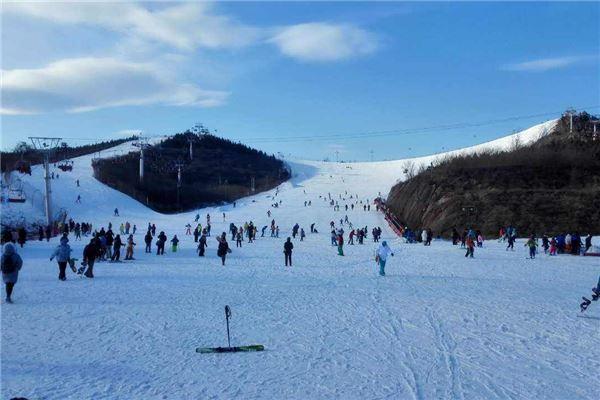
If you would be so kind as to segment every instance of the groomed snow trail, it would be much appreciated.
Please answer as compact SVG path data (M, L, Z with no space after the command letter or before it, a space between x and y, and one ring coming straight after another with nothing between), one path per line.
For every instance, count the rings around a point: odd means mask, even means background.
M128 221L138 226L136 260L119 264L97 263L94 280L81 279L69 272L67 282L58 282L56 264L47 260L56 242L32 242L19 251L25 261L14 295L15 304L2 306L2 399L20 395L32 399L470 399L596 399L600 371L600 304L594 303L587 312L591 318L577 318L580 295L588 295L600 272L600 261L594 257L542 256L527 261L523 241L517 241L516 252L506 252L503 244L491 239L475 252L475 259L464 259L464 252L445 241L434 241L431 247L399 243L375 209L334 212L319 196L347 197L339 205L350 204L349 194L372 200L380 190L384 194L401 174L399 162L348 164L293 162L294 179L280 186L276 200L282 200L281 208L270 208L275 190L238 201L236 208L225 206L200 210L202 225L210 212L214 235L251 219L260 228L269 224L268 209L281 229L280 239L265 237L234 250L222 268L216 254L216 241L210 237L206 258L197 257L193 237L184 235L186 222L193 223L194 212L168 216L152 212L133 200L93 180L84 157L79 158L73 176L66 173L53 182L57 198L76 220L92 221L96 227ZM328 224L347 215L355 227L368 225L369 237L365 245L346 245L344 258L330 244ZM232 309L232 344L265 344L263 353L200 355L193 351L198 346L226 346L223 308L227 303ZM181 240L179 252L159 256L143 253L143 233L149 221L171 238L176 233ZM375 246L370 240L371 227L380 225L396 254L388 263L386 278L377 277L373 256ZM283 242L297 221L308 233L305 241L294 240L294 267L283 267ZM76 178L80 178L83 204L75 206ZM79 259L85 242L70 240ZM112 217L113 208L118 207L122 217ZM320 233L309 234L313 221ZM312 206L304 207L304 200L312 200Z

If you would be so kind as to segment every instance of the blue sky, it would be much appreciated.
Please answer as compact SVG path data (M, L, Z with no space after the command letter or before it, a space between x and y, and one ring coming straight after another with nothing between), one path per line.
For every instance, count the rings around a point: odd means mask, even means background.
M334 158L357 160L380 159L392 159L437 152L490 140L554 117L570 106L600 113L600 3L392 3L302 3L95 3L17 3L5 4L2 11L2 149L6 149L29 136L45 135L79 139L67 140L74 145L139 130L148 135L175 133L201 122L224 136L265 150L312 159ZM477 127L438 130L434 127L465 123L487 123ZM535 115L501 123L489 121Z

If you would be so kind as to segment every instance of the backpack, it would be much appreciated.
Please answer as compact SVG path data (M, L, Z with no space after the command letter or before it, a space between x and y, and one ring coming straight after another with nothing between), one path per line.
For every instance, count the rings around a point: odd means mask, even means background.
M1 265L1 269L2 273L8 274L13 273L16 269L16 264L11 256L2 256Z

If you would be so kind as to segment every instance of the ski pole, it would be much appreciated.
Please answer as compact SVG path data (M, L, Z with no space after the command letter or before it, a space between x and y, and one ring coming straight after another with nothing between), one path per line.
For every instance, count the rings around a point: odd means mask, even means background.
M231 316L231 311L229 306L227 304L225 307L225 312L227 329L228 347L231 347L230 340L229 320L229 319Z

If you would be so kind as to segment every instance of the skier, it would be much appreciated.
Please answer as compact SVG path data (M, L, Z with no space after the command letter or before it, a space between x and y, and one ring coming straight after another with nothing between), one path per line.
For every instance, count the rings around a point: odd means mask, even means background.
M78 178L76 181L77 188L78 187L80 187L80 182Z
M120 252L121 248L123 245L120 235L118 233L115 238L113 242L113 253L111 259L112 262L120 262Z
M118 208L115 208L114 211L114 216L119 216L119 213Z
M515 236L509 235L508 234L507 241L508 239L508 244L506 250L508 251L510 248L512 252L513 251L514 251Z
M528 245L529 249L529 257L530 259L534 259L536 254L536 249L538 245L533 235L532 235L525 244L524 246L527 247Z
M261 237L264 237L265 236L265 232L268 227L267 225L266 225L262 227L261 232Z
M384 239L381 244L377 250L376 255L376 261L379 265L379 276L385 276L385 267L387 259L389 255L394 256L393 252Z
M542 237L542 248L544 249L544 253L545 255L548 251L549 247L549 240L547 235L545 233Z
M471 235L466 235L466 241L465 239L467 251L465 255L465 257L469 257L472 258L474 257L474 253L475 245L473 238L472 239Z
M555 238L553 237L550 241L549 255L551 256L555 256L557 252L557 242Z
M207 244L206 235L202 234L202 235L199 240L198 249L197 247L198 251L200 257L204 257L205 251L206 246L207 248Z
M137 229L136 224L134 224L132 230L132 232L135 236Z
M191 235L191 225L192 224L188 223L184 226L186 227L186 233L184 234L188 235Z
M127 240L127 242L126 255L125 260L134 260L133 254L134 250L134 246L137 244L134 241L133 236L134 235L130 234Z
M301 228L300 231L300 241L303 241L306 236L305 232L303 228Z
M354 229L350 231L349 236L349 245L354 245L354 241L355 231Z
M285 266L288 266L288 262L290 267L292 266L292 256L293 244L290 237L288 237L286 242L284 244L284 250L285 262Z
M196 242L197 243L199 238L200 232L200 231L197 226L196 229L195 228L193 234L194 238L194 242Z
M59 268L59 274L58 279L62 281L66 281L66 271L67 263L69 262L72 250L68 244L68 238L63 236L60 240L60 244L54 251L50 259L51 261L56 257Z
M76 202L77 203L81 204L81 197L80 193L77 197Z
M2 278L5 285L6 297L6 303L13 303L11 298L14 287L18 280L18 276L19 272L22 267L22 259L17 253L14 244L9 242L4 245L4 251L1 258L1 264Z
M193 222L198 222L200 218L200 215L197 213L195 217L195 221Z
M225 264L227 253L231 253L231 249L230 249L226 240L226 235L224 231L219 239L219 237L216 238L219 243L218 247L217 252L218 257L220 257L222 262L222 266L226 265Z
M585 240L585 249L584 254L591 248L592 244L592 235L593 234L589 233Z

